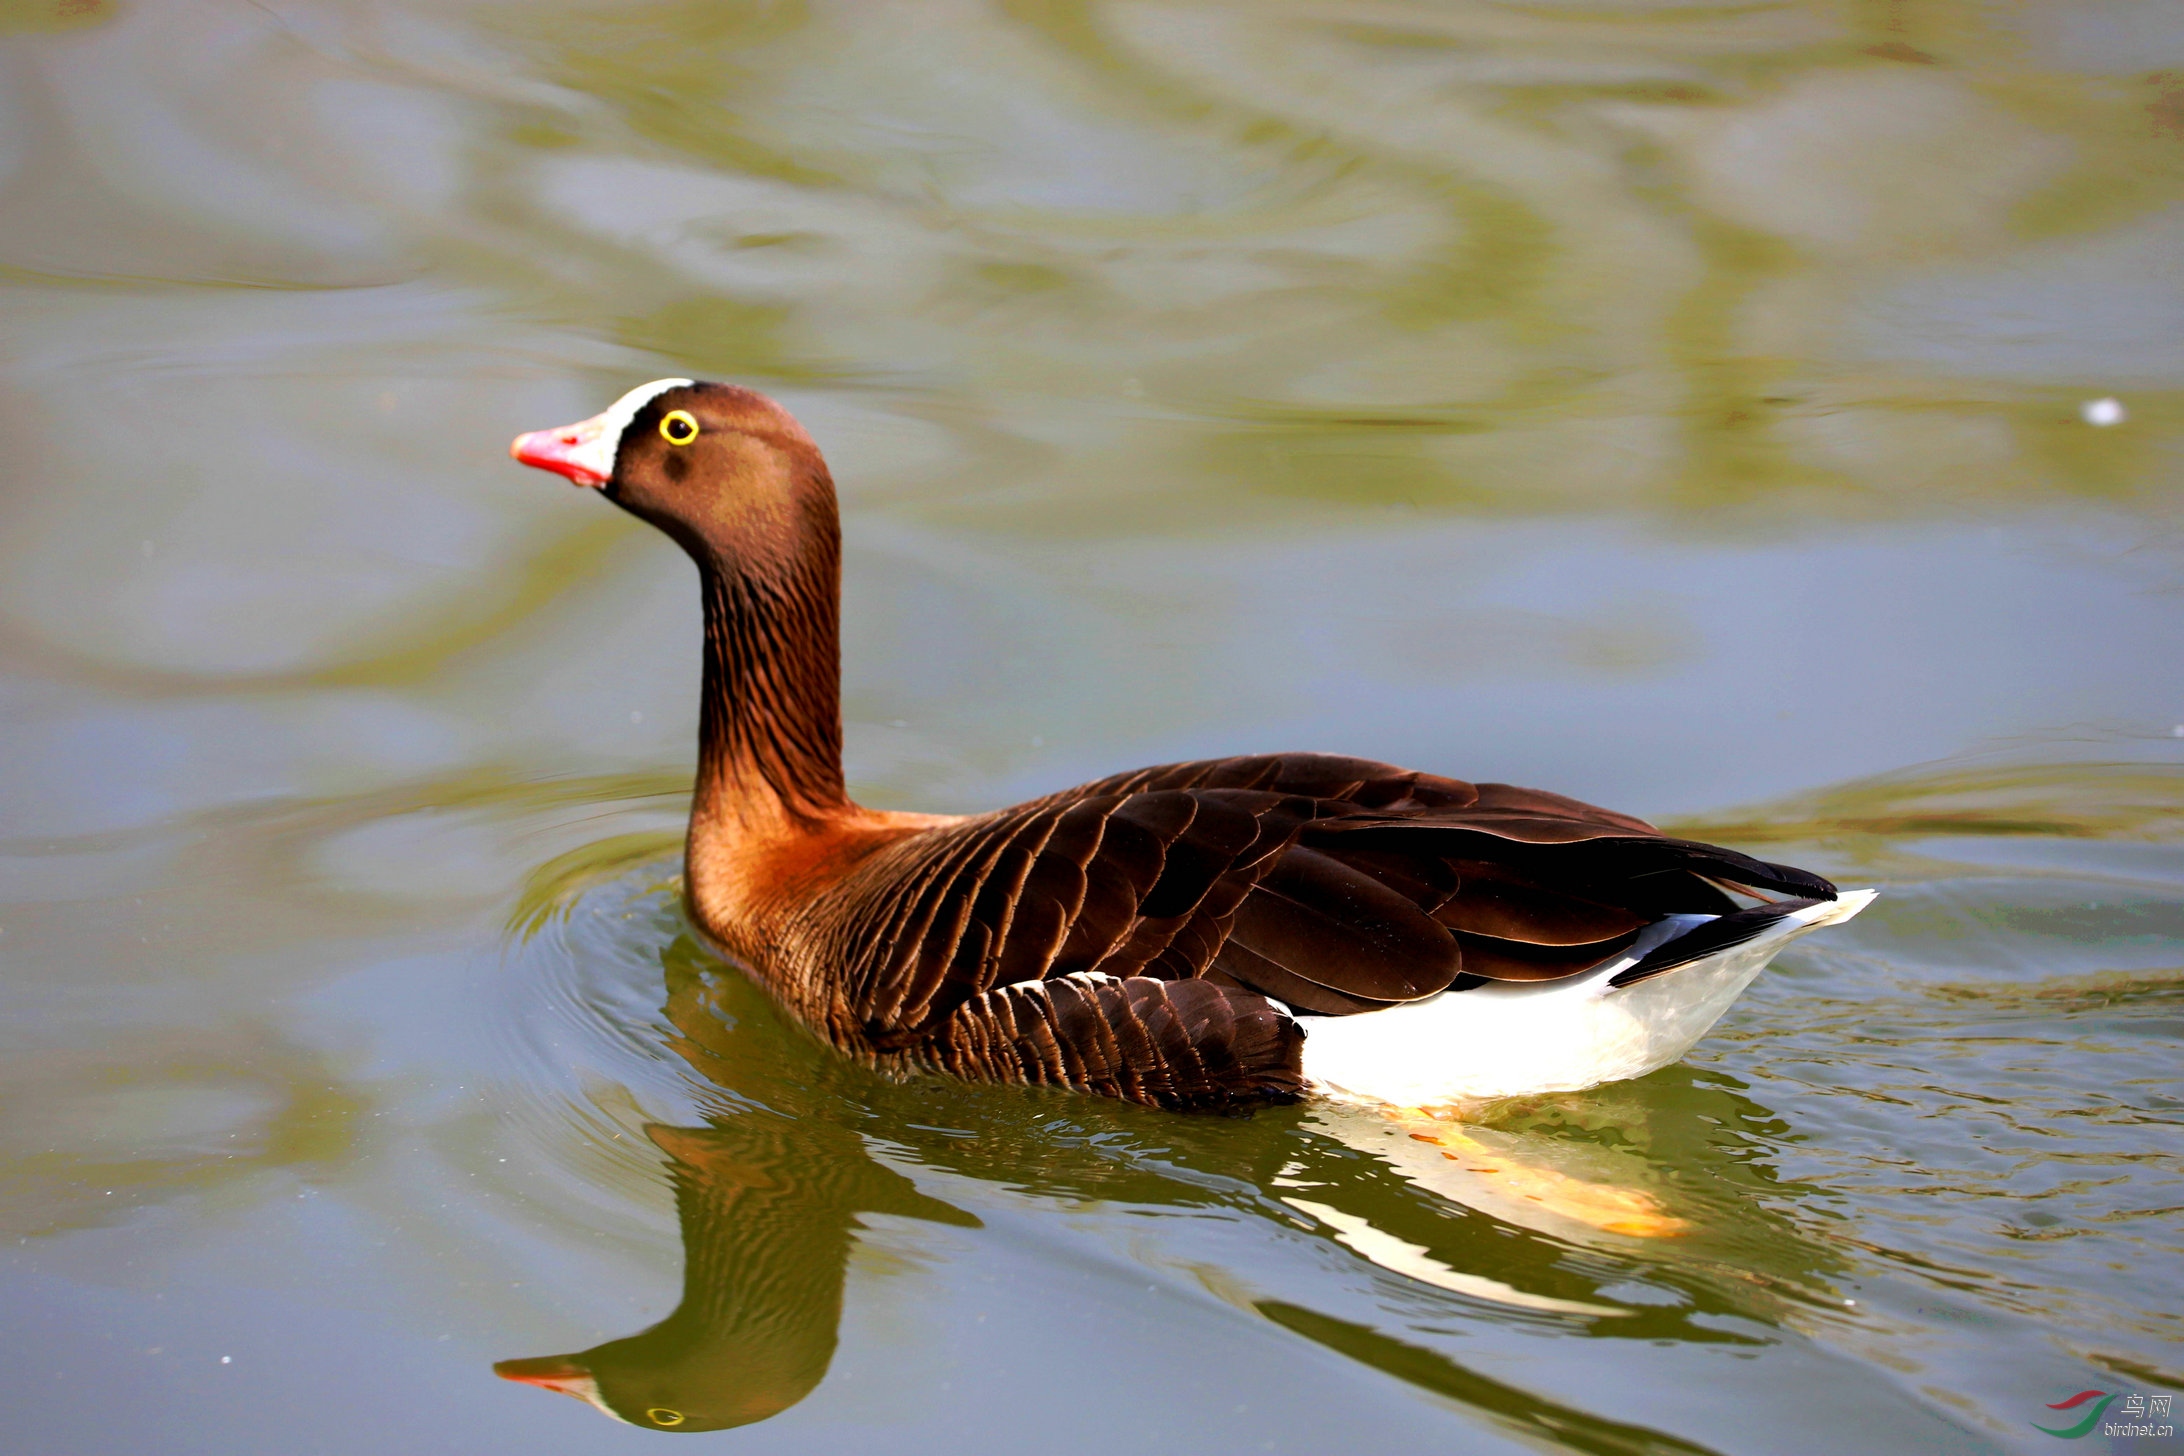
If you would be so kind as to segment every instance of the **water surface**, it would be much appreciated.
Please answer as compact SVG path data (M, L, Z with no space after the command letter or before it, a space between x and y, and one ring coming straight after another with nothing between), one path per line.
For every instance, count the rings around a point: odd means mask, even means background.
M54 1453L622 1449L659 1438L491 1375L493 1361L586 1350L632 1403L738 1451L1784 1451L2045 1449L2070 1393L2183 1394L2179 1033L2184 1033L2184 537L2184 24L2167 4L452 4L27 0L0 9L0 995L0 1333L11 1443ZM690 937L672 882L695 720L697 606L687 565L644 527L503 458L506 442L666 373L732 378L778 394L826 448L845 497L848 776L866 803L960 812L1167 758L1310 747L1561 789L1884 891L1873 911L1788 953L1687 1062L1631 1084L1496 1105L1436 1144L1311 1108L1192 1120L1021 1090L884 1083L821 1052ZM1568 1217L1578 1184L1627 1193L1653 1222Z

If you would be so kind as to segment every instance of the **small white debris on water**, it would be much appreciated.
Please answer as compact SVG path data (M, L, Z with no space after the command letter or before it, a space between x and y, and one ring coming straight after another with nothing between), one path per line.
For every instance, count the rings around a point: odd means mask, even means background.
M2081 414L2086 423L2099 427L2113 426L2121 423L2128 417L2124 405L2114 397L2104 397L2086 402L2081 408Z
M222 1355L220 1359L219 1363L226 1365L231 1363L231 1356Z

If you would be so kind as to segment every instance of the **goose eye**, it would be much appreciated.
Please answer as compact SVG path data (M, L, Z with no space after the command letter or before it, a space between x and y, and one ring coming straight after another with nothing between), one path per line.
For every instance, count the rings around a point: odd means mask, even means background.
M696 438L700 431L698 423L690 413L678 409L662 417L659 428L661 435L671 444L679 446L687 445Z
M667 1408L650 1408L645 1413L648 1419L659 1425L672 1426L680 1424L685 1418L681 1412ZM695 425L690 427L695 434Z

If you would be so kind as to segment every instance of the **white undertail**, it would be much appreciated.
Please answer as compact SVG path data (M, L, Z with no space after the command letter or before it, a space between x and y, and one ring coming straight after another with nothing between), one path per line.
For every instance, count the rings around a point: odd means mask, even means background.
M1876 891L1860 890L1788 914L1749 940L1621 989L1609 982L1656 948L1716 918L1708 915L1674 914L1646 928L1627 952L1579 976L1551 982L1496 982L1390 1009L1351 1016L1305 1018L1304 1072L1317 1091L1334 1097L1412 1107L1434 1107L1483 1098L1572 1090L1643 1075L1684 1057L1787 942L1820 927L1847 921L1873 901Z

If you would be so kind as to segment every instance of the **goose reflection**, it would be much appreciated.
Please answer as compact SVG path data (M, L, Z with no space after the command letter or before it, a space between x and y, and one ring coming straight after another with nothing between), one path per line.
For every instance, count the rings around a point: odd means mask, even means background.
M493 1368L504 1378L575 1396L620 1421L654 1430L710 1431L761 1421L801 1401L825 1377L836 1346L847 1263L859 1213L885 1213L975 1228L976 1218L918 1192L908 1179L874 1161L848 1129L761 1112L725 1115L704 1128L646 1127L647 1133L669 1158L685 1257L681 1303L665 1320L638 1334L572 1354L501 1361Z
M880 1080L800 1033L756 987L681 934L658 949L671 1051L739 1107L709 1113L707 1127L645 1127L669 1160L685 1257L681 1303L655 1327L578 1353L499 1362L500 1376L579 1397L614 1419L657 1431L715 1430L762 1421L802 1401L825 1377L836 1346L847 1266L861 1214L880 1213L977 1228L976 1217L927 1195L868 1151L868 1136L914 1167L1059 1198L1155 1207L1228 1206L1313 1230L1389 1273L1526 1315L1558 1317L1595 1336L1742 1342L1694 1316L1785 1321L1833 1281L1839 1257L1755 1200L1811 1196L1719 1130L1768 1124L1771 1114L1734 1091L1673 1068L1616 1095L1542 1099L1530 1112L1503 1110L1489 1127L1355 1114L1335 1107L1277 1108L1246 1119L1182 1117L1023 1088L956 1088ZM1252 1308L1296 1333L1550 1433L1590 1427L1593 1417L1465 1372L1441 1355L1381 1338L1278 1298L1249 1297ZM1680 1291L1680 1304L1628 1307L1603 1305L1594 1279L1567 1258L1574 1247ZM1667 1180L1654 1162L1711 1171L1710 1192ZM620 915L578 918L576 925L621 926Z

